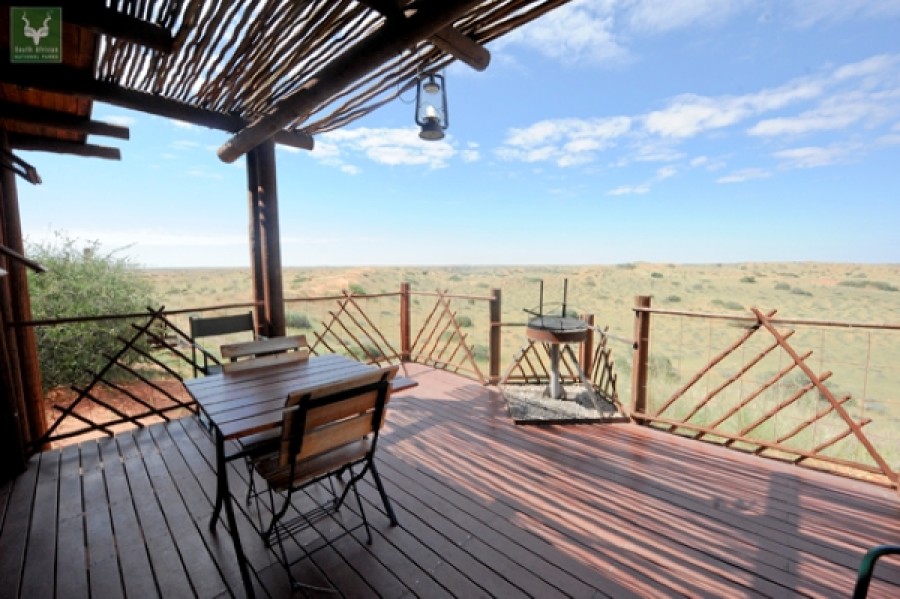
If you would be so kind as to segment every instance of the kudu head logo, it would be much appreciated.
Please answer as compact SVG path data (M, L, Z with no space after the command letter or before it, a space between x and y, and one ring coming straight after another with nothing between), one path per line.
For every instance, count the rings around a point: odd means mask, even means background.
M35 29L31 26L24 12L22 15L22 19L25 23L24 30L24 35L31 38L36 46L39 45L40 40L49 35L49 29L48 24L51 19L50 13L48 13L46 19L44 19L42 27Z

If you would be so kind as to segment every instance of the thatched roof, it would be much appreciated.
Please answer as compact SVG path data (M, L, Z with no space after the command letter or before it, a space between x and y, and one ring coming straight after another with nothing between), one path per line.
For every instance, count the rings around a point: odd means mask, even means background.
M364 0L238 0L99 0L63 2L63 62L58 65L9 64L10 4L0 5L0 127L7 129L13 147L117 157L117 149L85 145L87 134L127 137L127 129L90 121L91 103L95 100L237 133L219 152L224 160L233 160L266 138L309 149L314 135L347 125L393 99L413 85L418 74L442 68L457 58L483 70L490 58L483 45L541 16L566 0Z

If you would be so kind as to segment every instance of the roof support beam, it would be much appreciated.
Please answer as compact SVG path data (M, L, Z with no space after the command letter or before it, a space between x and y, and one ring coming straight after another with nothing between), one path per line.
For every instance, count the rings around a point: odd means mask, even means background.
M85 157L93 157L116 160L121 160L121 154L119 148L59 140L54 140L37 136L9 133L8 137L10 146L16 149L34 151L39 151L77 155Z
M462 33L450 24L435 33L429 41L439 49L473 68L478 71L484 71L490 63L490 53L481 45ZM383 15L388 20L400 20L404 19L404 13L395 0L361 0L362 3Z
M88 119L69 113L53 111L25 105L5 102L0 101L0 120L7 119L29 124L85 134L100 135L128 140L130 136L129 128L125 127Z
M126 108L174 119L209 128L231 132L239 131L248 124L239 117L199 108L177 101L147 93L123 88L114 83L94 80L83 73L64 65L43 65L39 70L27 65L7 64L8 69L0 78L0 82L51 92L78 96ZM305 133L280 130L273 136L276 143L297 148L311 150L314 146L313 136ZM8 52L0 52L0 62L8 62Z
M491 56L488 50L452 26L446 26L439 31L429 39L438 49L450 55L478 71L484 71L489 65Z
M382 27L353 46L310 78L306 84L279 102L271 114L261 118L235 135L218 150L219 158L229 163L272 136L285 125L298 117L306 119L314 108L324 103L332 96L405 50L430 37L462 16L473 6L478 4L479 0L445 0L441 2L430 2L420 8L411 16L402 20L386 20Z

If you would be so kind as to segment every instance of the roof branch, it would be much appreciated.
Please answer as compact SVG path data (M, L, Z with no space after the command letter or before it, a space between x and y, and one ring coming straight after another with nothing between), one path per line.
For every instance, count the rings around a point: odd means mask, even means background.
M479 4L479 0L446 0L442 2L431 2L423 6L411 16L403 19L386 20L378 30L360 41L311 76L305 85L277 103L271 113L259 119L236 134L218 150L219 159L230 163L265 140L272 137L286 124L299 117L305 120L316 107L326 102L332 96L405 50L430 37L464 15L472 7Z
M101 135L126 140L130 139L130 130L125 127L80 117L71 113L60 112L19 104L4 102L0 101L0 121L7 119L29 124L67 131L95 135Z
M10 146L19 150L38 151L76 155L86 157L94 157L115 160L121 160L121 153L119 148L61 140L56 140L38 136L15 133L9 133L8 137Z

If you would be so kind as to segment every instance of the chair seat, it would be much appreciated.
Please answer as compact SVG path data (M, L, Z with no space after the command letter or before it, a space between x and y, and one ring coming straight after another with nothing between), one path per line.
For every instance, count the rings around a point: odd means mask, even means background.
M277 450L254 459L254 465L258 471L269 483L274 490L284 490L292 486L301 486L314 479L339 469L343 465L355 463L364 460L371 449L371 441L368 437L342 446L319 455L298 461L295 468L293 480L291 478L290 466L283 466L279 464L279 454Z
M280 428L275 428L266 431L245 437L233 442L238 447L235 452L227 456L225 460L230 461L242 457L254 458L279 451L282 433Z

